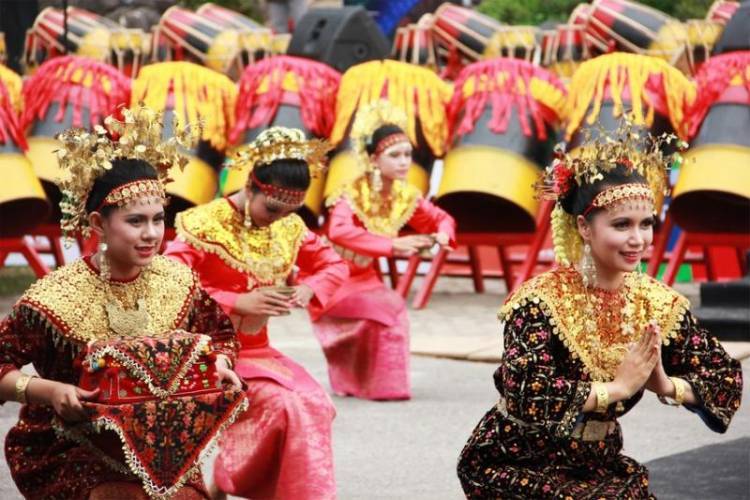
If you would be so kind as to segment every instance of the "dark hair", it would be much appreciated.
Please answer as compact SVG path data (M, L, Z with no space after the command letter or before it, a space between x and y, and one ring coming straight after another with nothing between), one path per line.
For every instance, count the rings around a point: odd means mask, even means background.
M395 134L403 134L404 132L401 128L393 124L385 124L376 129L372 135L371 138L366 145L366 151L368 155L372 155L375 151L379 143L385 138Z
M264 184L268 184L283 188L303 191L308 189L311 181L308 164L304 160L292 159L280 159L264 164L258 165L253 171L258 180ZM252 192L256 193L260 191L258 186L251 186Z
M157 174L154 168L147 162L143 160L119 158L112 161L112 168L96 179L89 194L86 204L86 210L88 214L94 211L99 207L110 192L116 188L125 184L141 179L157 179ZM115 206L106 206L99 210L104 217L108 216Z
M585 183L579 186L574 183L574 186L566 196L560 200L564 211L574 216L582 215L586 209L592 202L599 193L610 187L631 183L638 183L647 184L646 179L637 172L621 164L618 164L614 169L604 174L604 179L595 182L591 184ZM594 209L586 215L586 220L591 220L599 209Z

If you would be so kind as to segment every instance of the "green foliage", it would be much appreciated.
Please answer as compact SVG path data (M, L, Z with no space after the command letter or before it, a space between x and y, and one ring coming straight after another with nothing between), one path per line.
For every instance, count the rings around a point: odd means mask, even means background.
M504 23L512 25L537 25L547 21L565 22L577 4L584 2L566 0L484 0L478 7L479 11ZM641 2L669 15L683 20L687 19L704 18L713 0L645 0Z
M259 22L263 22L263 13L258 1L256 0L212 0L213 3L243 14ZM207 0L180 0L179 4L187 8L195 10L203 4L208 3Z

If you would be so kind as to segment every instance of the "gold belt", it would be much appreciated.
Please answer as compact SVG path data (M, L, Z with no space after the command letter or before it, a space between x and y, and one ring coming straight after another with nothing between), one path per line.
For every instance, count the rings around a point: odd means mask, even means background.
M355 266L363 268L371 266L374 260L372 257L366 256L334 243L327 239L324 240L343 258L353 263Z

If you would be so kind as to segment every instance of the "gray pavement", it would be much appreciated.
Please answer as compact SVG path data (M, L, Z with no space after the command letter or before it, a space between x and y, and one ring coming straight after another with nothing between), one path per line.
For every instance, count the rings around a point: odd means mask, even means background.
M413 400L406 402L373 402L334 397L338 413L334 426L334 448L339 497L343 499L459 499L463 496L454 470L457 456L476 423L497 398L492 379L495 362L469 362L468 357L491 360L499 356L500 340L495 312L503 297L503 287L496 281L488 282L488 293L481 295L471 293L469 280L439 280L435 296L426 310L410 311L413 351L429 352L430 356L415 354L412 358ZM651 395L646 395L641 403L622 420L625 436L625 452L641 462L653 462L652 482L659 498L745 500L750 498L750 414L747 407L750 387L745 386L744 404L726 435L716 434L707 429L698 417L683 409L664 406ZM274 346L305 366L324 386L328 387L325 362L305 314L296 311L292 316L275 320L270 328ZM3 459L0 463L0 499L19 499ZM18 404L8 403L0 408L0 436L16 421ZM4 315L10 301L0 301L0 315ZM719 457L728 457L734 470L727 475L727 464ZM735 345L736 352L750 352L747 345ZM750 369L750 357L742 362L746 375ZM690 478L701 483L702 488L690 488ZM689 295L697 289L688 287L683 292ZM676 484L688 489L677 490Z

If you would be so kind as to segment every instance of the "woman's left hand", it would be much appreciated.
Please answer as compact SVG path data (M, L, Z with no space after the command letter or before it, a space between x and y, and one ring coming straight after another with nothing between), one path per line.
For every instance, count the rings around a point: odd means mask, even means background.
M296 307L304 308L308 306L314 295L312 288L305 284L301 284L294 287L295 289L294 293L291 298L291 304Z
M644 387L648 390L658 395L667 395L673 392L673 384L669 377L665 372L661 356L661 349L662 345L660 341L658 347L657 362ZM660 330L658 325L653 324L649 324L645 334L647 335L653 331L660 336Z
M228 383L237 389L242 389L242 383L239 377L230 367L228 359L225 355L218 355L215 363L217 375L220 381Z

